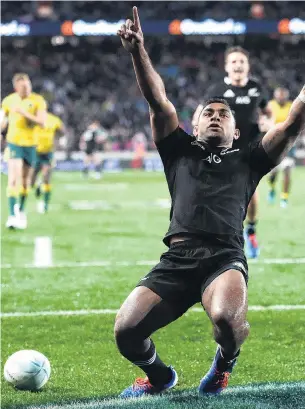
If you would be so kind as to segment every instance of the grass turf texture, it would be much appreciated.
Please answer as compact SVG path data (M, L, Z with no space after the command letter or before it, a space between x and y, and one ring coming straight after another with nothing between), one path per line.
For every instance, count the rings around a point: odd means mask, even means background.
M213 400L198 398L195 389L211 363L216 349L211 336L211 327L204 313L190 313L153 336L162 359L173 365L179 373L179 385L174 393L137 402L103 401L108 397L114 397L142 373L118 355L113 338L114 314L79 316L2 318L2 355L3 365L9 355L20 349L38 349L50 359L52 370L50 381L41 393L17 392L4 382L2 389L2 408L16 409L25 405L35 408L75 401L84 402L73 405L66 404L67 408L202 408L304 408L304 383L288 383L305 380L303 363L305 315L304 311L249 312L248 318L251 325L251 334L244 347L229 386L245 385L246 389L229 389L227 393ZM29 228L25 231L2 231L2 264L13 264L12 269L2 269L2 312L20 312L118 308L129 292L149 268L135 265L127 266L36 269L25 269L20 266L32 262L35 236L51 236L53 243L54 263L101 260L134 262L140 260L158 260L160 253L166 250L161 238L168 226L168 209L159 206L157 200L169 197L162 173L126 172L122 174L106 174L101 181L84 181L78 173L58 173L54 175L54 190L50 212L46 215L36 214L34 196L30 197L28 205ZM288 209L280 209L279 203L270 207L266 202L267 184L263 179L260 189L260 215L258 231L262 247L261 258L277 258L304 257L305 239L301 221L305 219L303 183L305 168L298 168L294 170L293 187ZM304 264L266 265L250 264L249 305L305 304ZM6 176L2 176L2 203L5 203ZM2 208L2 227L7 217L5 204ZM92 210L75 210L75 207L88 207Z

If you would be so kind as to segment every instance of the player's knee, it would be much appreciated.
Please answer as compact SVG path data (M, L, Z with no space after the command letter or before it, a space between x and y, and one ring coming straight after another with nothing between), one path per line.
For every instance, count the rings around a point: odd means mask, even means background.
M218 312L214 318L214 338L216 342L222 345L225 344L230 347L234 350L236 350L240 344L242 342L248 337L249 333L250 327L248 323L244 318L240 318L232 314L225 312L224 313Z
M15 188L17 187L17 183L18 179L16 176L17 175L12 174L8 176L7 185L8 188Z
M227 309L218 309L212 313L211 317L214 325L215 326L221 330L225 332L233 332L237 329L241 327L246 322L243 316L242 318L239 313L234 311L229 308L225 308Z
M120 350L127 346L128 345L134 342L134 341L137 337L137 326L132 324L132 320L128 319L127 319L121 314L119 312L116 318L114 328L114 332L115 340L117 345Z
M137 332L135 328L129 325L126 325L119 321L115 323L114 333L115 339L115 340L117 347L123 356L124 355L128 354L132 349L133 351L135 344L137 344L138 339Z

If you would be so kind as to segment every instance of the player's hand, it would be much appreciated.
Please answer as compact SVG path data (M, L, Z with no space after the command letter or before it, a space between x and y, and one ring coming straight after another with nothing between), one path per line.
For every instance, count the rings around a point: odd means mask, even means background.
M144 38L142 30L138 13L137 7L133 7L133 21L129 19L121 27L117 32L121 39L123 46L128 52L132 53L136 51L140 46L144 44Z
M17 113L23 116L27 115L26 114L26 112L23 108L19 107L13 107L12 110L14 113Z

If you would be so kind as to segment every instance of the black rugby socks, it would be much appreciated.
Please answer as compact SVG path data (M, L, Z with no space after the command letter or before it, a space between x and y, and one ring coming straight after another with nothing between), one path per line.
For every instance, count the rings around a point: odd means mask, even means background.
M219 355L220 357L217 362L217 368L220 370L225 371L233 367L236 360L240 353L240 350L238 350L236 354L232 356L233 355L229 356L225 354L224 354L223 350L220 347L220 353Z
M138 353L133 356L125 357L128 359L134 364L141 368L145 372L149 379L150 383L154 386L158 386L162 387L171 381L172 377L172 372L170 368L164 364L164 363L157 354L155 346L152 340L150 340L150 345L147 351L140 354Z
M248 235L251 235L256 233L256 227L257 221L253 221L255 222L248 222L247 225L247 230L246 230Z

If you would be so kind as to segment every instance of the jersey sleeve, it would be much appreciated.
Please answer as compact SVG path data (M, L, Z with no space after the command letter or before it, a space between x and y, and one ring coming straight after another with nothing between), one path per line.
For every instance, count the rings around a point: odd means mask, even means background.
M195 139L191 135L187 134L182 128L178 127L177 126L176 130L160 141L155 143L163 163L165 167L177 158L184 155L190 148L191 142Z
M249 146L249 161L251 169L260 174L261 177L270 172L276 165L269 157L266 152L262 144L261 140L254 142Z

